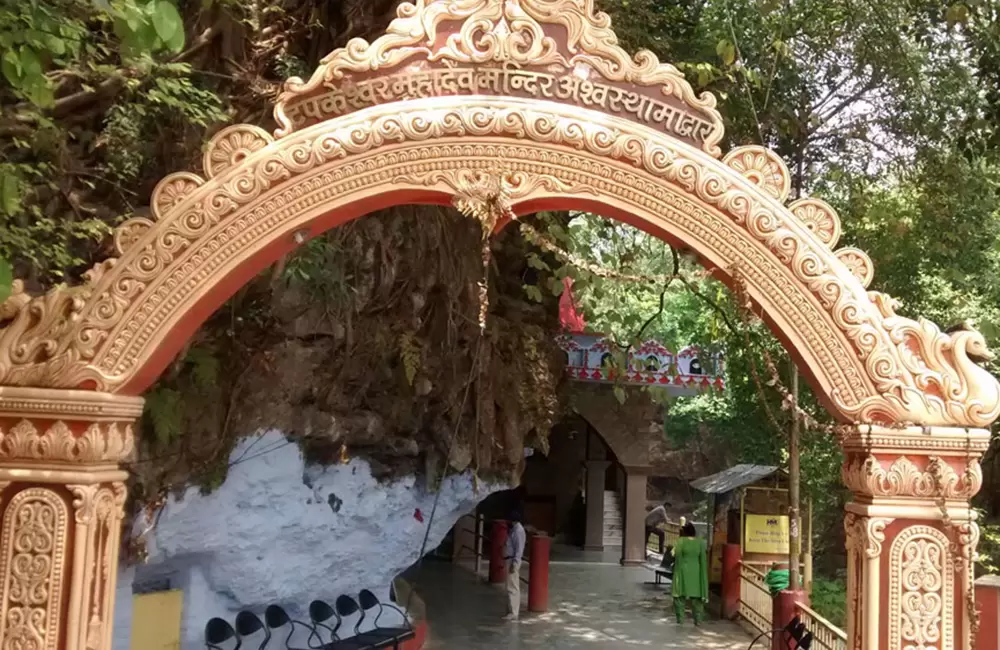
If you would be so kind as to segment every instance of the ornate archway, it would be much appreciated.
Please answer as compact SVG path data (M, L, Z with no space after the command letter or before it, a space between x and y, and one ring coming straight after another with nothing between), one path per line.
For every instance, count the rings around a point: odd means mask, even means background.
M0 308L0 502L4 524L0 545L0 638L38 639L40 648L108 648L124 476L116 464L132 451L132 424L141 413L143 393L201 323L252 275L311 237L372 210L400 203L453 203L479 216L498 203L515 215L551 208L591 210L684 244L724 277L738 276L834 416L855 426L845 441L844 479L856 496L848 515L851 647L895 648L902 630L916 641L942 637L942 648L967 647L970 611L963 595L972 578L969 559L978 535L967 504L981 485L978 459L989 442L987 427L1000 413L1000 383L972 360L990 354L977 331L942 333L934 324L896 316L891 297L865 290L874 275L871 260L857 248L836 248L841 226L831 206L811 197L788 204L789 172L778 156L761 147L741 147L721 156L722 122L711 94L696 95L677 70L646 51L631 57L618 46L607 15L594 12L593 0L421 0L403 4L386 34L371 44L357 38L327 57L308 82L290 78L275 108L276 135L247 124L222 129L206 146L202 176L183 171L166 177L152 193L150 215L133 217L115 231L117 256L92 268L83 284L31 298L18 289ZM907 534L917 527L936 531L951 544L926 560L954 589L899 579L881 542L898 537L902 555L931 533ZM931 613L911 609L913 597L936 604ZM25 589L41 578L49 581L45 594ZM58 543L34 544L36 530ZM27 561L49 573L23 572Z

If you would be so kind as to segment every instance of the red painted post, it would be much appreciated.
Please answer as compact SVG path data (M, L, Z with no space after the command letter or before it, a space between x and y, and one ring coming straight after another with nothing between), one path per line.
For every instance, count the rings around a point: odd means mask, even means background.
M1000 576L986 575L976 580L975 587L976 606L979 611L979 628L975 643L976 650L1000 650Z
M782 629L797 616L797 603L802 603L808 605L808 595L802 590L793 590L789 589L779 592L772 600L772 629ZM785 636L781 633L775 633L772 639L772 650L788 650L796 647L793 641L791 645L786 644Z
M533 535L530 541L531 551L529 569L528 612L546 612L548 603L549 568L550 552L552 539L546 535Z
M741 567L741 548L739 544L725 544L722 549L722 573L721 580L722 618L729 620L735 620L739 614Z
M503 520L495 520L492 527L491 534L490 562L489 567L489 582L495 584L500 584L504 583L506 576L506 564L504 556L504 548L506 544L508 529L508 523Z

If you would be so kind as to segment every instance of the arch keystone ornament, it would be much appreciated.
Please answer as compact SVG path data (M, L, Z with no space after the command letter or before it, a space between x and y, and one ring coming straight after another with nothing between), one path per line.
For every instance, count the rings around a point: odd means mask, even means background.
M852 648L967 648L972 625L966 600L977 533L967 500L981 487L980 457L989 442L986 428L1000 415L1000 383L976 362L991 357L982 334L970 329L946 333L928 321L899 316L893 298L867 289L874 279L874 264L860 249L838 248L842 225L834 209L815 197L788 204L789 170L777 154L753 145L722 153L723 123L712 94L695 92L678 70L647 51L630 55L619 46L608 16L595 10L593 0L421 0L401 4L385 34L370 43L358 38L326 57L308 80L288 79L274 109L275 135L253 124L224 127L205 145L201 172L179 171L164 178L152 193L150 210L125 221L114 233L115 256L93 267L80 284L29 297L20 281L0 308L0 519L11 522L9 536L62 508L74 517L50 529L61 544L64 582L51 584L44 603L26 604L6 596L0 607L39 610L29 638L64 650L109 649L115 573L97 568L116 564L125 475L117 466L130 453L144 393L207 317L255 274L311 237L374 210L400 204L454 204L492 233L519 215L550 209L592 210L688 247L724 281L737 281L790 350L823 403L846 426L844 479L856 496L848 507L849 633ZM913 581L927 566L942 572L940 585ZM16 578L11 562L0 565L4 586ZM933 605L935 616L915 615Z

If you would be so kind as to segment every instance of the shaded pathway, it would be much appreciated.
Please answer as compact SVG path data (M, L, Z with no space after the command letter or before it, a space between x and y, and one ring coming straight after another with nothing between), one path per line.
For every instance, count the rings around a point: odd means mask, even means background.
M670 599L662 589L642 584L652 573L640 567L624 568L597 555L579 553L579 557L561 557L550 566L550 612L539 615L522 614L520 623L505 623L499 619L504 612L504 593L500 587L485 584L466 569L447 563L427 562L419 572L409 575L425 603L430 630L429 650L512 650L522 648L545 648L549 650L638 648L728 650L744 650L749 644L750 638L734 623L710 620L697 629L689 621L679 627L673 619ZM526 604L526 588L521 592Z

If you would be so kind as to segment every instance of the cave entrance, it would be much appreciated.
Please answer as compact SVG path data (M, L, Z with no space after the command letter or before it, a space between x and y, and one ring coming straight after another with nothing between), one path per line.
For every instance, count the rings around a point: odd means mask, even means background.
M125 477L118 465L133 449L132 425L142 412L142 395L211 313L256 273L320 233L382 207L403 204L452 204L493 232L519 216L543 210L582 210L618 219L692 251L717 278L742 288L786 346L824 404L846 426L844 479L855 496L846 516L849 561L848 632L852 647L895 648L914 601L934 607L907 631L913 643L967 644L970 632L971 561L978 533L967 502L982 484L978 460L989 440L988 426L1000 412L1000 383L972 361L989 354L976 331L942 332L933 324L896 315L891 298L865 289L874 277L870 258L855 248L835 248L841 229L835 210L817 198L789 201L791 175L778 154L760 146L737 146L723 156L724 127L713 96L695 92L677 69L645 51L632 56L619 46L607 15L595 11L593 0L420 0L402 5L385 35L370 44L358 38L328 56L308 81L289 79L274 109L276 133L243 123L219 131L205 147L202 175L182 171L164 178L152 194L150 213L123 222L113 237L117 256L94 266L81 286L60 287L34 299L17 290L3 305L0 338L0 477L3 529L0 541L1 627L8 624L30 584L18 566L44 566L50 592L31 606L30 625L0 630L3 639L44 637L53 648L108 647ZM52 544L23 547L38 525ZM904 579L917 569L935 580Z

